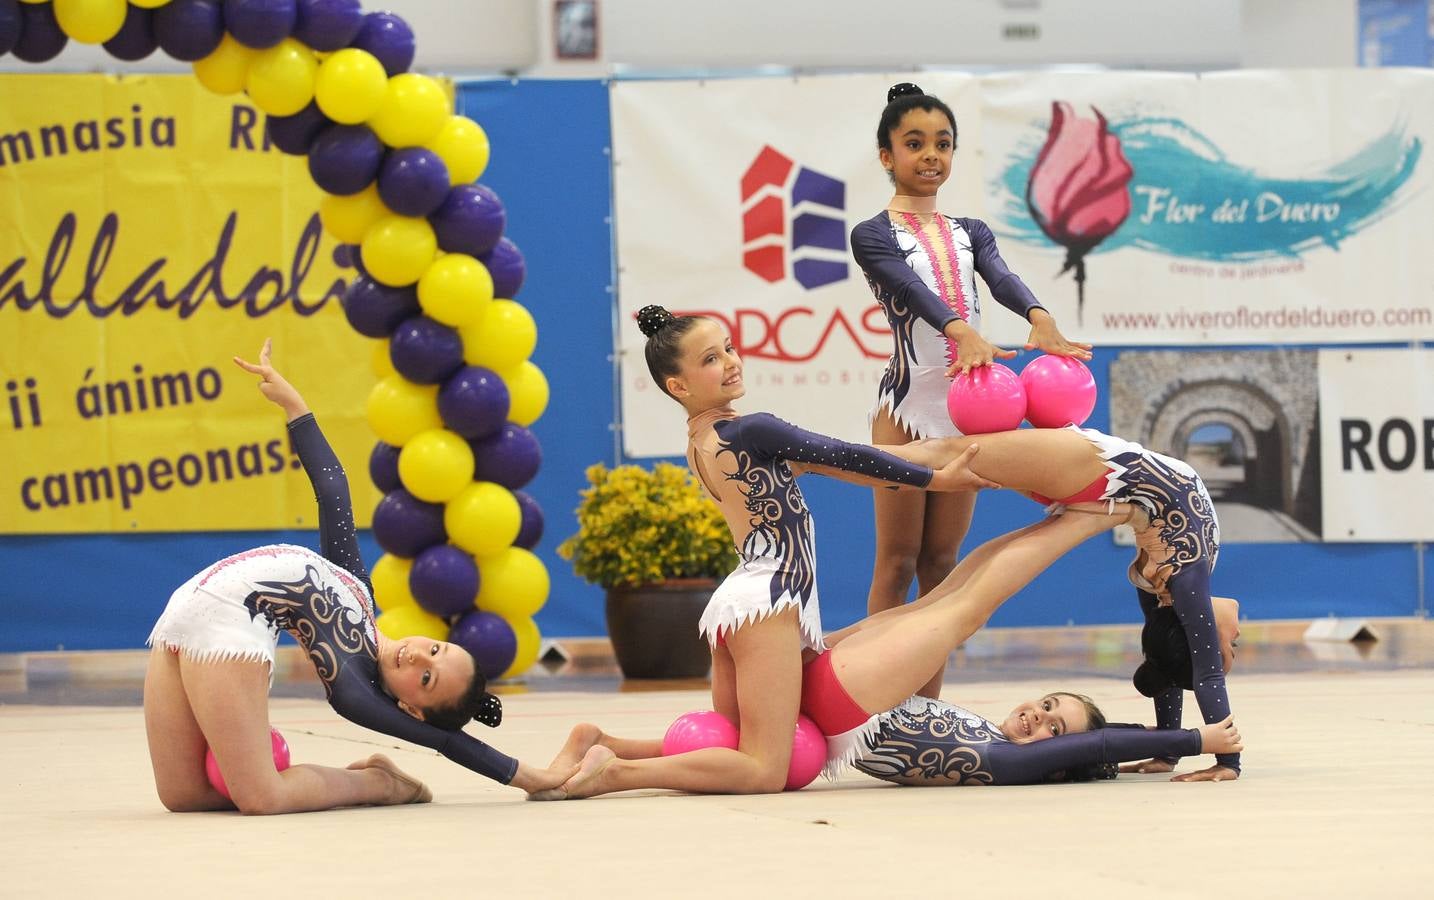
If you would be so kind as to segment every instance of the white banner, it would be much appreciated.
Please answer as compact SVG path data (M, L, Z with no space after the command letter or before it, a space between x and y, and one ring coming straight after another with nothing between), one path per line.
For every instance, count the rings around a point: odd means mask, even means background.
M1006 260L1061 322L1065 332L1101 344L1301 343L1412 340L1434 336L1434 255L1427 252L1428 223L1434 220L1434 175L1426 155L1434 135L1434 73L1415 70L1233 73L1202 75L1099 73L994 76L982 79L982 145L989 219Z
M939 201L945 213L983 218L995 230L1003 256L1055 316L1067 336L1102 344L1304 343L1434 338L1434 256L1424 247L1434 215L1434 179L1425 153L1434 134L1434 73L1414 70L1193 75L1108 73L993 76L923 73L916 80L953 107L960 126L955 170ZM617 82L612 97L625 449L632 456L681 454L684 444L683 411L649 381L633 316L646 303L711 315L726 323L745 359L750 409L767 409L818 431L860 440L891 345L890 333L849 253L849 229L883 209L892 192L876 158L875 128L889 85L911 76L863 75L675 82ZM990 303L981 329L999 344L1019 346L1029 329L1021 319Z
M1323 507L1323 539L1328 542L1415 541L1434 540L1434 391L1434 350L1323 350L1319 356L1320 428Z

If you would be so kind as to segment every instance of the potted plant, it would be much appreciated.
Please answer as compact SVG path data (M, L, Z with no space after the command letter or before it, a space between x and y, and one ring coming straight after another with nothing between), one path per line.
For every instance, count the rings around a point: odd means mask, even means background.
M598 463L585 472L591 486L581 492L581 502L576 511L579 531L560 545L558 555L573 562L576 575L606 589L606 616L609 634L620 667L627 678L689 678L705 676L710 667L710 650L698 633L698 621L717 581L735 567L737 559L728 529L720 512L685 468L660 462L651 471L631 464L610 469Z

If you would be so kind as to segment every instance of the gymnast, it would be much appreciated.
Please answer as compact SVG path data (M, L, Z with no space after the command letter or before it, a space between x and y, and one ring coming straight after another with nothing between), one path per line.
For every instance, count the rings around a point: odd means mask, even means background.
M1238 629L1235 602L1211 599L1210 579L1219 551L1219 530L1214 508L1203 482L1188 464L1095 430L1070 427L1062 429L1030 429L979 435L980 455L972 459L971 471L1048 504L1049 512L1103 510L1119 503L1130 503L1138 550L1127 576L1136 588L1148 635L1158 631L1165 636L1161 641L1142 640L1148 656L1136 683L1146 693L1155 695L1158 728L1179 728L1182 687L1193 689L1205 724L1219 723L1231 714L1224 676L1233 662ZM917 442L913 459L938 462L970 447L976 436ZM1239 753L1221 752L1212 767L1176 777L1176 781L1231 780L1240 776ZM928 602L939 592L934 592L910 605L881 612L852 627L858 629ZM1180 754L1167 754L1140 767L1140 771L1169 771Z
M911 606L876 615L826 638L831 647L804 665L801 708L829 737L829 773L852 761L860 771L903 785L1024 784L1108 774L1110 764L1148 757L1239 752L1241 740L1231 718L1196 729L1105 728L1104 716L1087 697L1066 692L1052 693L1017 706L999 725L951 704L914 695L953 648L976 632L1003 601L1081 541L1139 515L1129 504L1115 504L1111 510L1072 510L986 543L968 555L936 589ZM552 765L555 770L582 764L562 790L572 798L600 792L611 771L661 753L661 740L632 740L605 735L596 725L577 725Z
M602 791L653 788L715 793L761 793L781 791L786 781L800 699L802 651L822 649L822 635L815 577L815 542L811 516L794 478L802 471L818 472L861 484L936 490L970 490L990 483L971 476L965 465L976 451L969 450L932 469L869 446L849 444L799 429L766 413L739 415L730 404L745 395L741 361L720 324L702 317L674 316L658 306L646 306L638 313L638 325L646 336L645 355L654 383L688 411L688 466L724 514L740 557L738 566L715 591L700 620L700 632L713 647L713 706L741 727L738 749L710 748L666 758L645 756L601 783ZM560 799L562 791L549 791L541 799Z
M459 646L422 637L389 640L375 629L371 585L358 548L345 473L301 396L270 364L271 343L266 340L257 365L235 357L235 364L260 378L259 390L286 413L291 443L316 493L322 554L293 545L265 545L222 559L200 572L174 592L148 639L151 650L144 686L145 724L157 791L163 806L174 812L238 809L245 814L275 814L355 806L429 802L431 791L379 753L341 769L302 764L277 773L271 758L267 704L279 631L287 631L305 648L334 711L361 726L434 750L477 773L530 792L558 786L569 775L537 769L500 752L460 730L471 718L496 728L503 710L471 656ZM204 763L206 743L213 752L233 800L226 799L207 782Z

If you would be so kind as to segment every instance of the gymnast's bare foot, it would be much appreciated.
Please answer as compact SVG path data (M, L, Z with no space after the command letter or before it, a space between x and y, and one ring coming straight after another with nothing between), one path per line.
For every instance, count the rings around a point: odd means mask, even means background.
M565 744L549 766L550 770L560 771L574 768L579 764L589 749L598 744L604 736L602 730L596 725L589 723L580 723L572 729Z
M606 772L611 764L616 760L616 754L610 749L599 744L590 748L584 756L578 770L562 787L568 799L581 799L603 793L608 790Z
M429 803L432 799L432 794L428 787L417 779L405 773L387 757L381 754L375 754L364 760L355 762L346 767L351 770L366 770L374 772L383 778L386 785L386 791L383 797L375 801L375 805L397 805L417 803Z

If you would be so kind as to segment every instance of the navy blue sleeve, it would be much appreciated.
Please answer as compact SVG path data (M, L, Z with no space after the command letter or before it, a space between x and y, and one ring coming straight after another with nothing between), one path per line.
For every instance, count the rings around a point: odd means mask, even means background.
M1089 765L1137 761L1154 757L1190 755L1200 754L1201 736L1197 730L1154 730L1123 728L1103 728L1081 733L1063 735L1027 744L999 742L988 745L986 750L987 764L996 785L1041 783L1062 772Z
M1168 585L1175 612L1183 627L1190 650L1194 693L1204 722L1209 725L1218 722L1230 715L1231 711L1225 680L1219 639L1209 587L1209 567L1203 561L1184 567L1169 579ZM1216 762L1238 772L1240 768L1240 754L1217 754Z
M1001 738L993 725L965 723L935 709L906 718L882 731L881 739L854 764L857 769L882 780L914 786L1005 785L1042 783L1091 765L1141 760L1151 757L1200 753L1201 740L1198 730L1149 730L1138 727L1113 727L1075 734L1062 735L1026 744L1016 744Z
M1042 308L1029 287L1011 271L999 253L994 235L985 223L977 219L959 219L972 241L972 250L976 271L986 283L993 297L1002 305L1026 319L1034 308Z
M1171 687L1153 697L1157 727L1161 729L1179 729L1182 723L1183 705L1183 690L1178 687ZM1155 594L1137 588L1139 604L1146 619L1158 608L1159 602ZM1163 756L1157 757L1173 765L1179 761L1179 756Z
M804 430L768 413L756 413L733 420L737 430L735 442L761 456L817 466L825 466L901 485L924 488L930 483L934 471L928 467L911 463L892 454L867 445L849 443Z
M960 317L929 288L906 262L904 257L893 241L889 224L882 226L889 220L884 215L857 224L850 233L853 257L868 279L878 286L883 294L889 294L893 303L909 310L943 334L946 326Z
M331 562L341 567L362 581L372 596L372 585L358 546L350 496L345 472L332 448L323 435L312 412L287 423L291 444L313 487L317 504L322 555Z
M394 701L377 687L376 678L364 675L360 665L346 665L335 681L329 699L330 705L339 715L365 728L433 750L472 771L504 784L510 783L518 768L518 761L462 731L446 731L416 719L401 710Z

